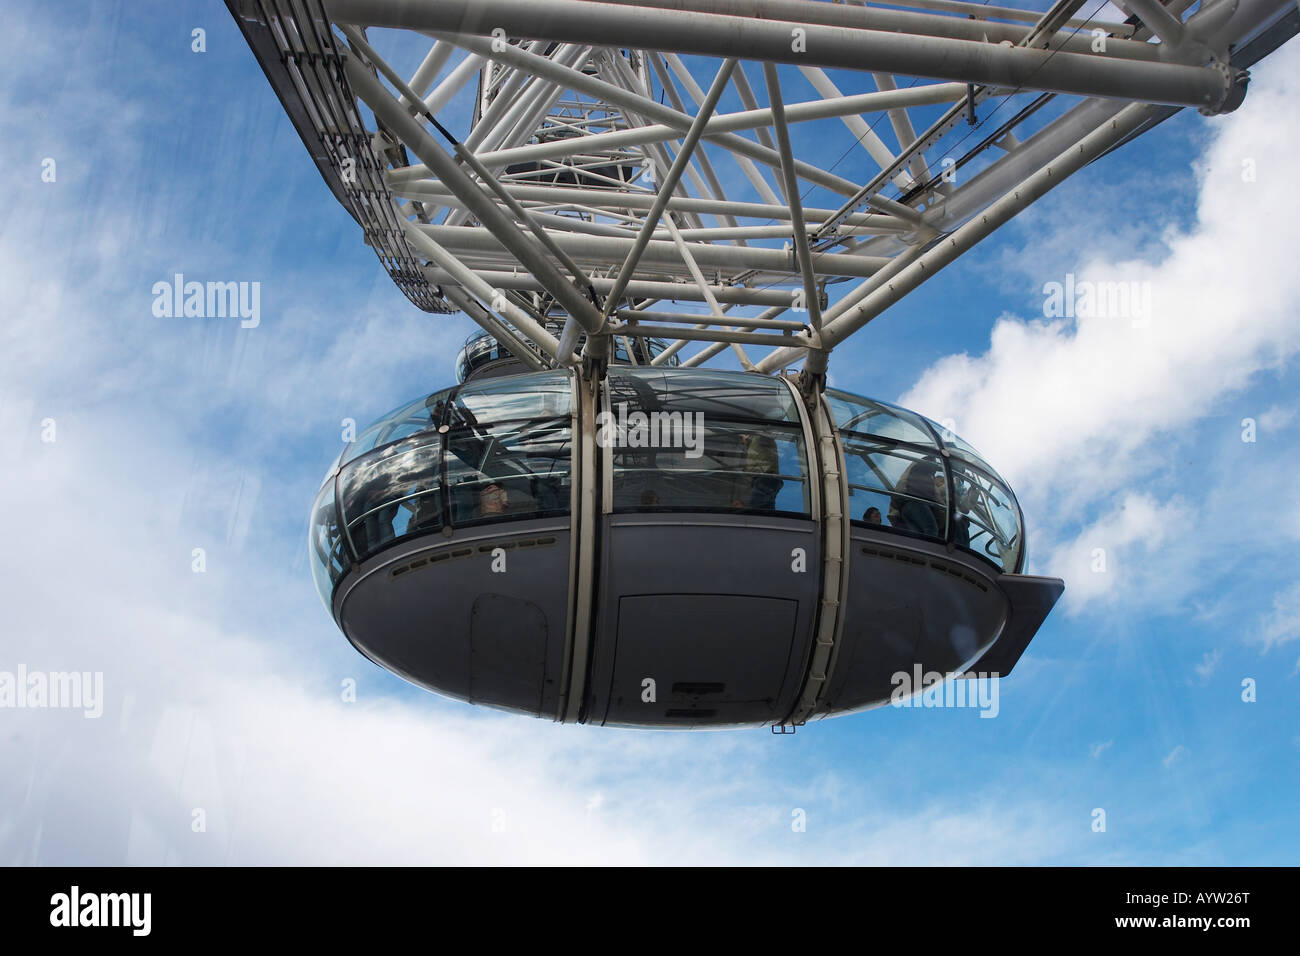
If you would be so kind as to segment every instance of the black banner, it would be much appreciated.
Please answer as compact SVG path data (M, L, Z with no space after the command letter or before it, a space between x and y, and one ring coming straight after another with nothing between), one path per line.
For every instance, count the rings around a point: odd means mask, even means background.
M775 922L815 939L830 921L837 940L847 931L867 941L883 931L925 941L973 942L986 932L999 939L1135 938L1182 942L1196 935L1229 945L1256 930L1283 932L1294 922L1294 871L1277 869L1179 868L1049 869L769 869L621 870L598 873L569 869L542 874L523 869L243 869L11 868L1 871L0 915L9 940L75 935L80 942L156 940L232 942L289 936L300 942L376 941L396 932L442 939L486 933L494 944L543 932L557 942L555 923L571 914L589 928L594 913L602 924L614 917L635 938L664 943L706 932L731 946L749 936L766 945Z

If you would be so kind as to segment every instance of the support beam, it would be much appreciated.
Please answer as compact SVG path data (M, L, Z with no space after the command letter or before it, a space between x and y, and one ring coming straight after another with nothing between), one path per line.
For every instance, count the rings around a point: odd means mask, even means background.
M639 309L635 310L620 310L615 316L623 322L655 322L673 324L698 325L701 319L707 319L711 317L692 313L670 313ZM712 317L720 322L724 322L734 329L770 329L783 331L808 333L809 328L807 323L795 320L765 320L759 317L747 318L723 315Z
M354 90L370 107L378 118L393 130L439 178L451 188L500 243L545 284L548 290L563 307L582 324L591 337L603 330L603 316L555 267L540 248L534 245L482 190L386 90L353 55L345 60L346 72Z
M630 280L643 253L650 242L658 222L668 204L669 198L679 181L702 134L704 126L721 96L737 63L736 59L728 59L722 64L715 77L708 95L686 137L673 165L659 186L659 195L646 216L641 230L632 247L627 253L605 306L606 317L614 311L625 287Z
M549 203L561 206L584 204L600 207L633 210L649 210L657 197L651 192L629 192L613 195L608 190L528 185L516 182L504 182L505 186L514 197L523 201ZM687 211L712 215L721 212L743 218L766 219L790 221L791 214L788 206L746 202L673 197L668 200L669 211ZM891 216L867 212L845 214L839 221L869 231L887 232L910 231L913 226ZM435 180L422 179L417 182L395 182L393 192L412 199L441 201L454 195L447 186ZM824 208L805 207L804 212L810 222L820 222L838 216L837 211ZM398 177L390 176L389 181L395 181Z
M671 232L673 241L692 276L705 298L715 318L723 318L725 313L710 293L707 282L690 250L688 245L682 238L670 217L664 221ZM732 342L732 348L743 368L750 371L755 367L738 342Z
M1143 23L1159 37L1161 44L1170 48L1164 52L1176 51L1183 41L1185 35L1184 24L1175 17L1157 0L1126 0L1130 9L1140 17Z
M746 248L708 243L687 243L690 251L700 265L718 269L751 270L776 273L798 273L792 253L779 250L753 247ZM607 262L613 257L623 257L633 248L634 239L552 232L552 239L578 262ZM420 229L440 244L461 254L478 253L499 255L509 251L497 236L479 229L420 224ZM812 258L819 275L868 277L892 261L887 257L832 253L817 253ZM655 239L649 242L640 258L643 263L680 269L681 261L673 242ZM520 259L527 270L532 266Z
M782 288L760 289L710 284L709 291L722 304L788 307L792 300L790 290ZM624 291L624 297L635 299L657 299L667 301L706 301L700 289L692 282L668 282L645 280L633 280ZM544 293L546 288L531 276L518 272L493 271L479 269L474 272L494 288ZM440 285L458 281L448 271L427 267L425 273L429 280ZM614 282L611 278L592 277L592 282L598 293L607 296Z
M530 370L541 371L549 368L527 344L520 340L504 322L471 296L461 287L451 286L442 289L446 298L489 333L505 348Z
M561 42L614 43L620 38L635 38L640 47L722 57L740 57L785 63L895 73L978 84L1193 107L1216 113L1229 99L1231 80L1212 68L1167 63L1134 61L1091 54L1041 50L956 39L837 27L805 22L770 20L576 0L411 0L396 6L383 0L331 0L331 15L338 20L434 31L485 32L504 25L512 34ZM803 44L791 44L795 30L803 30Z
M1025 180L1022 184L902 269L890 280L874 290L849 312L827 323L822 330L823 345L832 347L860 328L974 246L1070 176L1142 126L1155 108L1131 103L1112 120L1094 131ZM798 351L782 349L759 362L758 370L769 372L786 366L799 358Z
M967 85L956 83L936 83L895 90L857 94L790 104L786 107L786 120L791 125L830 118L871 113L887 109L899 111L912 107L958 102L967 96ZM589 151L670 141L682 135L680 128L661 123L653 123L623 130L552 142L531 144L479 154L480 159L491 166L564 158ZM753 130L763 134L773 121L771 108L766 107L711 116L705 127L704 137L730 132ZM391 173L391 183L423 178L428 175L427 169L417 165Z
M810 316L810 324L815 332L821 329L821 319L820 302L806 227L804 221L801 201L793 169L793 161L790 138L785 120L782 95L776 65L765 62L764 69L766 84L775 122L774 126L792 217L794 246L805 293L805 304Z
M798 23L812 23L847 29L861 29L997 43L1006 41L1019 45L1032 29L998 22L989 18L1036 20L1039 15L1033 12L985 6L980 4L948 4L966 8L962 17L945 16L856 4L828 3L814 6L806 0L601 0L608 3L739 17L747 17ZM1076 31L1050 33L1051 48L1087 52L1092 41L1091 29L1100 28L1117 35L1108 41L1108 53L1128 58L1154 60L1160 57L1145 44L1123 39L1133 29L1125 24L1108 24L1089 19L1079 18L1066 21L1055 29L1072 26ZM926 7L926 3L913 0L900 0L899 5Z
M457 44L518 68L564 82L571 88L657 122L672 126L684 133L691 127L692 117L641 95L575 70L566 69L545 58L530 54L512 45L493 53L491 41L479 36L453 33L447 32ZM777 153L737 134L725 133L704 137L723 148L740 155L744 155L775 168L780 163ZM801 178L847 196L855 193L858 187L855 183L800 160L795 168Z
M458 158L473 170L483 184L489 187L514 215L517 220L527 225L530 231L570 272L574 279L591 290L591 282L583 271L560 249L550 240L549 235L529 212L503 188L493 175L477 158L470 147L459 142L453 142L453 147ZM418 102L418 94L405 84L401 78L370 46L358 30L345 24L342 29L355 48L360 50L395 86L409 104Z
M779 346L794 343L794 348L806 348L810 342L807 336L788 333L764 333L712 329L702 330L640 324L617 323L613 326L614 334L640 337L695 340L733 344L748 344L764 346Z
M497 291L473 270L466 267L452 254L432 240L418 232L410 223L403 223L407 237L416 250L429 258L449 274L471 294L486 302L491 302L497 298ZM553 335L540 323L507 299L502 304L502 311L505 317L547 355L556 360L558 364L573 365L573 356L560 351L559 344Z

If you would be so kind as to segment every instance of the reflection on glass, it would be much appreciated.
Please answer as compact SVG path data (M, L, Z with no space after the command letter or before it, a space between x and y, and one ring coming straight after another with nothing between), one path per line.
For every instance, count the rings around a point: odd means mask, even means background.
M571 418L565 416L496 425L480 423L474 427L454 430L447 435L447 478L449 521L454 526L498 519L568 514L570 506L570 487L572 460Z
M935 539L945 539L947 535L947 491L942 462L937 456L895 445L889 441L842 435L850 494L850 515L853 520L895 529Z
M622 402L630 411L696 413L703 414L706 422L731 420L742 421L798 423L800 419L790 389L780 380L751 373L701 369L618 368L610 367L608 379L610 408L617 415Z
M616 510L698 510L786 512L807 515L809 503L801 433L792 429L717 423L705 429L700 457L690 457L684 449L637 449L614 446L614 505Z
M934 439L921 417L909 411L834 389L827 389L825 393L839 430L865 435L884 437L932 448L936 447Z
M340 501L348 532L359 559L363 559L403 536L438 529L441 525L440 482L440 435L426 432L393 444L389 444L347 465L340 475Z
M542 372L525 375L511 376L470 383L460 388L448 413L447 423L453 428L528 419L548 419L571 416L572 388L568 372Z
M938 434L943 445L953 453L974 461L991 471L980 453L971 445L943 424L934 422L930 419L926 419Z
M435 429L441 422L442 406L451 389L447 389L399 407L365 428L345 450L342 457L344 462L350 462L372 450L406 437Z
M309 558L316 587L327 609L332 611L331 600L334 586L341 577L348 564L341 533L337 523L334 496L334 482L329 480L321 490L313 507L309 533Z
M1009 490L998 480L978 469L952 458L950 464L957 493L956 501L955 540L957 544L991 560L1005 571L1014 573L1020 563L1023 539L1018 508Z
M702 510L809 514L808 467L795 399L782 381L745 373L692 370L611 369L609 381L610 420L627 425L627 431L611 429L608 435L613 463L613 502L615 510Z

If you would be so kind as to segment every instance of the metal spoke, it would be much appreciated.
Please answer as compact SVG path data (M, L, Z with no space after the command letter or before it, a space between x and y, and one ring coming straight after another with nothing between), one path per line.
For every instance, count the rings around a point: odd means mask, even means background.
M1189 105L1209 114L1236 109L1246 95L1246 68L1300 30L1294 0L1212 2L1129 0L1127 23L1101 22L1101 1L1055 0L1046 11L951 0L907 0L881 5L800 0L404 0L296 0L291 4L226 1L323 176L402 291L426 312L464 311L530 368L572 366L584 337L582 372L599 374L616 338L632 362L693 367L729 352L742 367L772 373L802 362L816 380L836 347L1074 172ZM663 336L670 344L642 353L643 340ZM763 71L762 85L745 73L744 59Z

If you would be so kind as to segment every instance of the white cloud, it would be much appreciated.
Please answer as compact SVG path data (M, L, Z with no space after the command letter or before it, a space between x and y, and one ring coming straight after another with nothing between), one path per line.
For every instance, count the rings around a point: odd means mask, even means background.
M1294 303L1300 296L1300 273L1292 267L1293 251L1300 243L1300 196L1287 186L1292 157L1300 150L1300 126L1275 122L1300 91L1300 48L1286 47L1260 71L1271 81L1254 83L1245 109L1214 121L1216 134L1199 169L1200 194L1194 226L1169 237L1170 252L1162 261L1112 260L1098 254L1083 262L1062 259L1036 276L1041 284L1075 273L1079 281L1150 283L1153 313L1148 324L1128 318L1022 319L1005 314L994 327L988 351L980 355L952 355L934 364L900 401L937 419L954 418L960 431L1030 495L1041 498L1069 489L1084 503L1101 496L1172 431L1194 422L1264 369L1276 368L1300 346L1300 327L1294 321ZM1255 184L1240 181L1240 157L1253 155L1263 173ZM1093 237L1078 236L1075 248L1089 248ZM1122 220L1126 211L1116 206L1111 215Z
M47 457L26 456L0 477L0 497L24 496L25 508L6 525L26 547L0 553L0 579L6 581L6 660L36 667L104 671L106 707L99 721L60 711L6 711L0 745L0 803L13 810L0 828L0 861L11 864L525 863L710 864L763 862L1030 863L1075 846L1056 809L979 788L917 809L878 809L863 817L860 783L844 787L781 772L768 734L651 734L564 727L393 691L335 633L302 575L259 556L272 540L264 526L253 527L247 549L199 576L190 572L186 533L150 508L155 489L183 476L185 466L161 452L137 462L115 461L101 436L46 448ZM258 581L280 597L243 612L237 604ZM338 686L341 676L361 676L359 702L343 703ZM88 462L98 467L95 499L77 496ZM791 833L790 808L809 806L810 832ZM205 832L193 832L194 811L204 813Z
M1094 759L1098 758L1115 743L1113 738L1101 743L1094 744L1089 748L1090 756Z
M1163 759L1162 763L1165 768L1169 768L1184 758L1188 752L1185 746L1179 744Z
M204 230L154 230L160 208L191 209L195 197L165 174L146 184L94 197L96 219L114 224L102 242L68 243L82 231L85 206L19 182L0 232L0 358L1 498L9 547L0 550L5 616L2 667L103 671L106 701L100 720L65 711L0 710L0 862L57 864L250 863L727 863L871 860L895 862L1033 862L1072 843L1053 808L983 788L862 819L852 798L833 814L810 805L815 825L797 838L790 830L790 807L806 804L811 789L797 762L784 765L766 733L656 734L564 727L455 704L407 689L348 648L318 604L302 559L305 516L317 471L282 446L337 447L336 410L363 418L411 396L378 394L414 371L440 385L464 325L447 327L404 306L382 276L359 290L335 276L280 274L286 310L272 314L265 287L262 325L252 330L153 319L149 312L152 254L223 269L230 256ZM139 111L124 113L106 105L94 115L113 118L113 170L143 171L151 145ZM59 419L57 442L41 443L36 426L49 413ZM358 703L339 699L343 677L359 679ZM983 835L954 848L944 838L979 826ZM207 548L207 572L191 572L192 548ZM65 92L74 99L94 75L77 73Z
M1295 408L1286 408L1275 405L1266 410L1258 416L1258 427L1266 432L1280 431L1294 420L1296 413Z
M1145 494L1128 493L1118 505L1084 529L1071 541L1055 548L1046 559L1046 565L1069 582L1065 597L1067 610L1077 611L1100 598L1114 604L1148 590L1153 576L1163 573L1162 559L1170 542L1179 540L1190 521L1188 507L1178 500L1162 504Z
M1300 582L1277 594L1274 598L1272 611L1263 619L1259 637L1266 652L1274 647L1300 639Z
M294 304L247 336L199 329L182 335L136 322L147 314L148 282L132 283L142 249L158 255L174 243L188 260L222 264L229 253L177 227L178 211L224 193L210 184L179 183L148 164L157 153L145 104L128 109L76 72L64 92L85 118L112 117L98 161L122 175L123 193L103 196L88 227L83 206L41 205L22 183L0 234L0 305L7 315L0 351L0 418L7 461L0 480L8 547L0 552L6 614L5 662L105 672L106 713L95 722L67 712L4 712L0 744L0 863L725 863L729 862L1020 863L1087 857L1088 824L1059 809L1068 803L959 780L955 795L898 807L896 765L867 781L809 776L798 759L782 765L764 734L670 735L568 728L476 710L399 690L349 649L315 602L301 559L302 481L273 466L280 442L336 442L336 433L313 438L315 403L395 405L374 395L401 371L446 369L450 332L408 309L394 315L386 278L358 291L328 276L285 277ZM1121 562L1146 553L1148 536L1183 513L1141 497L1109 526ZM9 37L42 76L66 59L52 32L25 28ZM39 444L30 425L53 410L61 424L57 443ZM359 675L363 689L356 705L339 700L339 678ZM190 548L209 547L208 573L190 573ZM122 32L118 56L144 60L149 53ZM790 810L809 807L809 833L791 833ZM54 151L71 155L93 132L80 128ZM313 309L358 316L349 327L325 323ZM28 129L51 127L10 94ZM275 227L249 239L263 252L278 240ZM241 185L256 164L240 164L226 182ZM75 183L75 163L61 166L61 183ZM206 815L206 833L191 828L196 808ZM254 142L238 125L227 138ZM93 243L65 242L90 230Z
M1117 258L1105 255L1109 232L1089 232L1091 209L1079 230L1059 224L1024 252L1037 287L1073 272L1077 281L1149 283L1152 297L1152 317L998 318L985 353L949 355L933 365L899 401L939 420L954 419L958 432L986 453L1019 493L1028 520L1033 571L1065 577L1067 605L1077 610L1097 599L1182 596L1191 585L1179 573L1219 574L1250 559L1251 547L1266 534L1300 535L1300 515L1290 494L1274 500L1247 495L1245 485L1268 483L1241 458L1218 469L1216 486L1205 487L1213 469L1198 462L1192 499L1145 488L1152 476L1177 473L1184 488L1183 462L1172 460L1193 427L1267 372L1282 369L1300 348L1300 325L1294 321L1300 278L1292 260L1300 242L1300 196L1288 184L1293 157L1300 149L1300 125L1276 122L1300 93L1300 46L1291 43L1258 69L1244 109L1211 121L1212 136L1197 172L1199 191L1193 223L1165 229L1163 258ZM1126 221L1125 190L1101 189L1102 211L1118 224ZM1108 566L1124 575L1092 573L1092 551L1107 547ZM1270 408L1259 416L1273 430L1291 420L1288 409ZM1255 159L1258 181L1242 182L1242 157ZM1169 531L1197 533L1173 546Z
M1200 662L1194 668L1196 675L1202 683L1208 682L1209 678L1216 672L1223 657L1223 651L1217 648L1205 654Z

